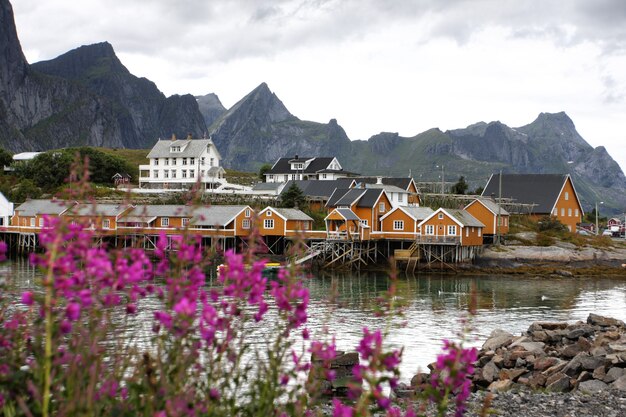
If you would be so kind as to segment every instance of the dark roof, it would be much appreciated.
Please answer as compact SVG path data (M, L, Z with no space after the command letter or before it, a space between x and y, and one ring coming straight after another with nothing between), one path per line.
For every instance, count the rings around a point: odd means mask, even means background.
M285 185L281 194L286 192L295 183L305 196L310 197L320 197L329 198L337 188L349 188L349 182L338 180L290 180Z
M347 175L353 177L357 177L361 174L348 171L341 169L342 170L332 169L322 169L316 172L319 173L330 173Z
M358 183L376 184L378 179L381 178L384 185L392 185L400 188L404 190L408 190L408 188L411 182L412 178L410 177L359 177L353 179Z
M303 163L309 160L312 160L304 170L297 170L298 173L313 174L328 167L335 157L300 157L297 159L290 157L285 157L278 160L270 170L264 174L282 174L296 172L291 169L291 162L301 162Z
M511 199L513 203L536 204L532 209L532 213L539 214L547 214L551 213L566 180L569 175L561 174L502 174L502 198ZM498 199L499 193L499 178L500 174L493 174L484 189L482 196L489 197L493 195Z
M356 207L374 207L380 196L385 190L379 189L373 189L365 189L365 193L359 200Z
M337 188L330 197L326 205L327 207L348 206L352 205L366 190L350 188L342 189Z

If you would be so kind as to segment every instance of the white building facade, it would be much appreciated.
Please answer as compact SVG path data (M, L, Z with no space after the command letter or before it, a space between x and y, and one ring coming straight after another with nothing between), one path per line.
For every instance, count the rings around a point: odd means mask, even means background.
M140 188L173 189L188 189L198 182L202 189L211 189L219 187L224 181L225 170L220 166L221 156L211 139L194 139L188 138L184 140L159 140L146 157L150 160L149 164L139 166L140 176L139 180Z
M297 155L292 158L280 158L265 175L265 182L269 183L278 182L286 182L290 180L335 180L341 178L357 176L356 174L346 171L344 171L338 160L334 157L300 157Z

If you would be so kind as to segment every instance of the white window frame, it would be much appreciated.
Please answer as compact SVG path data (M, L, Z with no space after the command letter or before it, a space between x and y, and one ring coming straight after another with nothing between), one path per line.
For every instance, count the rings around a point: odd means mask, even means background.
M394 220L393 223L393 230L404 230L404 221L402 220Z
M477 228L478 232L478 237L482 237L482 228L480 227Z
M264 219L264 229L274 229L274 219Z
M206 161L205 160L206 158L205 157L201 157L200 160L201 165L204 166Z
M438 215L438 219L441 220L444 218L444 214L443 213L439 213Z
M186 166L187 164L187 159L188 158L184 157L182 159L182 165Z
M158 166L159 164L159 158L154 158L154 166Z
M578 217L579 217L579 210L577 207L575 210L575 216Z
M195 178L195 170L191 169L193 170L189 170L189 177L191 178Z
M164 165L168 166L169 164L169 158L164 158Z
M175 179L176 177L176 170L171 170L171 178Z
M187 178L187 171L188 170L184 169L182 171L182 175L181 173L182 177L180 178Z
M403 195L404 197L403 193L398 193L398 202L401 203L403 202Z
M182 218L182 225L183 227L187 227L189 225L190 219L188 218Z
M570 208L568 208L568 217L572 217L572 209Z
M161 227L169 227L169 219L168 217L165 217L161 218Z
M250 219L246 219L248 218L242 220L242 228L245 229L250 229L250 223L251 225Z
M562 207L561 210L561 217L565 217L565 208Z
M384 202L380 202L379 205L379 211L380 213L384 213L386 208Z
M272 174L268 174L268 178L269 180L273 180L274 179L274 175Z
M447 235L450 236L456 236L457 234L457 226L455 225L448 225L447 230Z
M369 226L368 221L367 219L361 219L360 221L361 225L367 227Z
M272 212L271 210L267 210L266 213L266 217L270 217L272 216Z
M434 225L427 224L426 226L425 224L425 235L434 235L435 233L435 229Z
M30 227L35 227L35 223L36 223L34 216L33 218L30 218Z
M110 220L108 219L103 219L102 224L102 228L105 229L110 229Z
M172 158L172 166L176 166L176 164L177 158Z
M169 177L169 172L166 168L166 170L164 170L164 179L168 179Z
M248 207L246 210L245 208L245 212L244 214L246 218L252 217L251 216L251 211Z
M564 200L567 201L569 200L569 192L567 191L565 191L564 196Z
M39 227L42 228L44 227L44 218L42 217L40 218L39 219Z
M153 170L153 178L157 179L158 177L159 179L158 174L158 170Z
M210 166L213 167L214 165L214 159L212 156L210 159Z
M465 228L466 232L466 237L469 237L469 227L467 227Z
M190 159L190 165L195 165L195 158L193 157L188 158Z

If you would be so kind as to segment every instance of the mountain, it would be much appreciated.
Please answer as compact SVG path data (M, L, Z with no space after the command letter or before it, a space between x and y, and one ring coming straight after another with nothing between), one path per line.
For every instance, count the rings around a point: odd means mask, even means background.
M277 96L271 92L266 83L262 83L217 119L209 128L210 135L222 155L224 165L235 169L256 170L264 163L273 163L279 158L288 155L310 155L327 156L347 153L351 147L351 143L345 132L334 119L325 124L300 120L291 114Z
M226 108L222 104L217 95L213 93L202 96L196 96L197 103L201 114L203 115L204 119L206 125L209 126L223 114L226 112Z
M190 132L197 137L206 133L206 124L192 95L165 97L151 81L133 76L117 58L111 45L106 42L77 48L52 60L29 65L24 57L17 35L11 4L8 0L0 0L0 58L4 64L0 68L0 145L12 151L39 150L78 145L89 145L111 147L150 148L158 137L185 136Z

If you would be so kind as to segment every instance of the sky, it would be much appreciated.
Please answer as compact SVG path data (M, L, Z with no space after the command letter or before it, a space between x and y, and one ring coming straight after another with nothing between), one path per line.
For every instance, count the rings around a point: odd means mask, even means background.
M532 122L540 112L567 112L582 137L593 146L603 146L626 171L626 0L196 0L12 0L18 34L28 62L50 59L77 47L104 41L111 43L123 64L135 75L152 80L165 95L216 93L227 109L264 81L293 114L302 119L324 123L335 117L351 139L366 139L382 131L397 132L402 136L413 136L430 128L457 129L481 121L500 121L514 128Z

